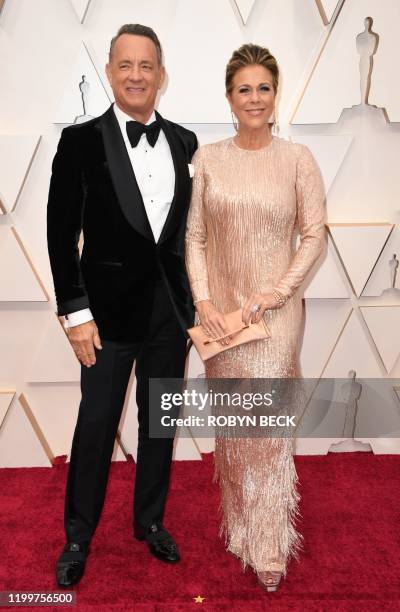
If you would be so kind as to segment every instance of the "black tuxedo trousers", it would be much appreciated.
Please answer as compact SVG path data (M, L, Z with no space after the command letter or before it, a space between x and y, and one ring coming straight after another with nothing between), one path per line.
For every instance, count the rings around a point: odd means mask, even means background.
M73 440L67 486L65 508L65 530L68 541L81 542L90 541L96 528L104 502L114 442L134 361L137 383L138 429L138 444L133 517L135 523L144 528L154 522L162 522L168 487L173 448L173 439L149 438L149 411L160 408L149 405L149 378L183 377L186 353L186 339L172 307L164 282L160 279L156 284L150 316L150 322L145 340L137 342L102 341L103 350L96 350L96 364L90 368L82 366L81 381L82 398Z

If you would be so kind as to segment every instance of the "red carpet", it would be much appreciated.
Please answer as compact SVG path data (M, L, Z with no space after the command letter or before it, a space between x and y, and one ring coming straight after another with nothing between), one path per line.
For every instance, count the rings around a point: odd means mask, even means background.
M239 561L224 551L223 543L218 537L218 489L212 482L212 455L206 455L203 462L190 461L174 463L166 524L181 546L182 562L174 566L165 565L149 556L144 544L132 539L131 522L134 463L113 464L104 512L93 542L84 578L77 588L77 606L68 609L83 611L152 611L228 610L252 612L260 610L329 611L400 611L400 477L400 457L393 455L380 456L359 452L295 458L300 484L302 518L298 524L306 542L300 564L292 560L287 577L278 592L270 594L261 590L252 571L242 572ZM62 519L64 490L67 466L60 460L54 468L0 469L1 512L0 519L1 546L0 591L55 590L54 563L64 543ZM194 603L193 598L200 595L205 598L203 603ZM62 609L30 607L30 610Z

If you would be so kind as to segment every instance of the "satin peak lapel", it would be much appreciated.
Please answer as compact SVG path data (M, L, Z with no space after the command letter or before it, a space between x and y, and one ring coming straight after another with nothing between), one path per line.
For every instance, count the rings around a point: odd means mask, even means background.
M106 156L114 188L120 205L124 215L131 226L138 232L146 238L154 242L154 238L144 205L143 199L128 155L121 131L112 106L102 116L100 122L103 138Z
M158 241L158 245L170 237L180 222L184 214L187 207L190 190L190 179L187 161L183 145L167 121L156 111L154 111L169 144L173 161L175 176L175 182L174 195L169 212Z

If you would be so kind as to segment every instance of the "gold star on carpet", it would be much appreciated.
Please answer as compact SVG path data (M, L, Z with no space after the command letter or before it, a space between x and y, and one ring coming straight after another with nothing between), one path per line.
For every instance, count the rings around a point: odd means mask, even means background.
M193 598L195 603L204 603L202 602L206 599L205 598L199 595L197 597Z

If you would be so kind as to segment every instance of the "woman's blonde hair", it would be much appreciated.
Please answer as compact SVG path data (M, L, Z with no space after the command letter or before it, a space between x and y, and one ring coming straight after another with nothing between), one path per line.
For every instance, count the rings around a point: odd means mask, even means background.
M269 49L253 44L249 43L243 45L233 53L226 67L226 77L225 81L226 91L229 95L233 88L233 80L234 76L238 70L244 67L252 65L261 65L271 72L273 80L273 88L276 95L279 82L279 70L277 62L274 56L270 53Z

